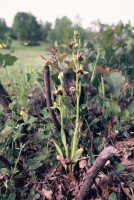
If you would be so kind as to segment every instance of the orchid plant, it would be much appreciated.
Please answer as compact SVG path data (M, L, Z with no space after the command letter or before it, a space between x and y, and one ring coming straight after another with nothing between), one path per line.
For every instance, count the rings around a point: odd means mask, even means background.
M86 73L83 69L83 61L84 61L81 50L80 49L81 44L80 40L80 36L79 32L75 31L74 30L74 35L73 39L70 44L69 47L72 51L72 61L73 63L76 80L75 81L75 87L73 88L69 88L75 93L76 99L75 114L76 118L75 121L75 125L72 138L70 144L68 144L67 139L67 137L65 133L64 116L65 109L66 105L64 103L64 89L63 78L64 74L62 70L59 74L58 78L60 81L60 86L59 86L57 91L56 92L58 99L59 100L53 104L55 105L51 108L53 109L57 108L59 110L60 114L61 134L61 141L63 145L64 149L64 152L58 143L54 139L53 142L54 144L58 153L57 159L61 162L65 169L73 170L76 163L80 158L83 152L83 147L79 148L78 146L80 135L80 106L81 86L81 80L83 76Z

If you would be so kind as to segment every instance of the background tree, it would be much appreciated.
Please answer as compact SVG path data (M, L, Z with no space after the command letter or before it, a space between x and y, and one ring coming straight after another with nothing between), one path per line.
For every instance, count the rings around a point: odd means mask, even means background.
M0 18L0 39L4 39L8 30L8 28L4 19Z
M15 17L14 20L12 28L13 28L13 31L17 38L18 39L22 41L27 40L33 42L39 41L41 38L41 25L37 22L36 17L31 14L32 13L18 12Z
M55 37L56 39L59 43L61 43L63 42L63 38L64 30L66 29L71 33L69 34L73 34L73 32L72 21L66 16L62 17L61 19L57 18L55 22L55 27L52 33L51 32L51 37L54 41Z
M51 36L52 27L52 23L48 22L46 22L46 23L41 25L41 26L42 40L45 41L49 41L51 39L50 34Z

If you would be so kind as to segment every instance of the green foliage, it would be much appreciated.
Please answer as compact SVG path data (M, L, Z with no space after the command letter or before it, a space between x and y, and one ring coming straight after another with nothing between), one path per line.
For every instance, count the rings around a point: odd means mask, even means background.
M8 28L6 24L5 20L0 18L0 40L3 39L5 39L7 31L8 31Z
M12 66L17 59L16 57L11 55L12 54L1 54L0 52L0 66L4 68L8 66Z
M71 34L72 34L73 30L72 26L72 22L71 21L68 17L65 16L60 19L58 17L55 22L55 27L52 33L51 32L51 37L54 41L56 39L57 41L61 43L63 42L62 40L65 28L66 30L66 27Z
M115 192L112 192L108 198L108 200L117 200L117 196Z
M51 37L52 29L52 24L50 22L46 22L46 23L41 25L41 32L42 36L41 37L43 41L50 41Z
M106 103L106 108L108 111L108 113L112 113L113 114L118 115L121 111L120 107L116 101L112 100L107 100Z
M18 39L22 41L28 41L36 43L36 42L40 40L41 36L41 29L40 25L37 21L35 17L30 13L18 12L15 17L14 20L12 30L13 28L13 31L17 38Z
M125 84L125 77L119 72L110 72L109 74L104 77L104 78L106 81L110 89L110 91L112 94L114 98L118 99L120 95L122 87L123 88Z
M133 100L128 107L128 111L132 114L134 113L134 100Z

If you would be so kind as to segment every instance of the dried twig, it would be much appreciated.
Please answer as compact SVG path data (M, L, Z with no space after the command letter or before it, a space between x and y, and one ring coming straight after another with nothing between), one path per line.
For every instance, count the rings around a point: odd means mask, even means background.
M105 164L105 163L112 154L116 152L116 149L112 146L110 146L106 148L100 153L93 166L88 170L86 178L84 181L82 186L76 198L76 200L84 200L90 189L95 179Z
M61 130L61 126L55 114L54 110L51 109L52 105L53 107L52 103L51 94L50 77L50 71L49 66L44 66L44 81L45 89L46 99L48 110L49 110L50 118L52 121L54 125L59 131Z

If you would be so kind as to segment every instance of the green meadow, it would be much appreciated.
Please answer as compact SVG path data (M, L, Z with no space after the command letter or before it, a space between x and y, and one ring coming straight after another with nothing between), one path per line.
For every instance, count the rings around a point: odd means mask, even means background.
M13 66L8 66L5 68L0 68L1 77L1 81L6 87L6 81L10 80L12 82L12 86L11 87L7 87L7 89L10 94L14 94L14 97L17 97L20 104L25 104L26 102L26 98L27 94L29 91L33 86L38 84L36 80L39 76L39 72L41 75L43 71L44 62L44 58L43 60L42 56L47 58L51 48L50 44L42 42L37 46L27 46L17 41L13 41L11 50L6 49L2 49L1 48L0 53L7 54L5 53L10 53L16 57L17 57L17 61L15 62Z

